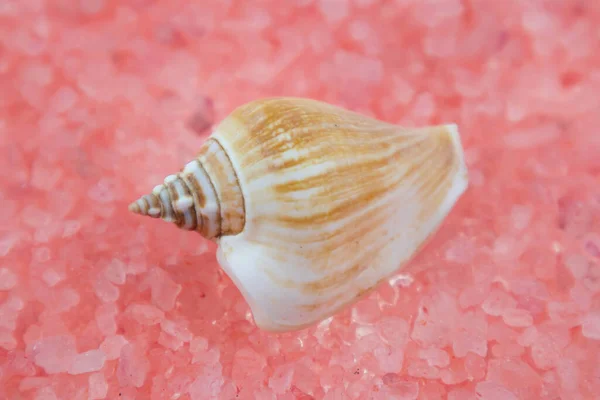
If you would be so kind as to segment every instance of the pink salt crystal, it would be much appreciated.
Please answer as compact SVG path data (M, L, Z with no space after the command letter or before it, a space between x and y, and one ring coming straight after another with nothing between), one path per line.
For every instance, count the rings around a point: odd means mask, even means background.
M94 279L93 284L94 291L97 297L102 301L107 303L111 303L116 301L119 297L119 289L110 282L104 275L100 274Z
M106 355L100 350L92 350L79 354L75 356L71 365L68 371L70 374L75 375L98 371L101 370L106 360Z
M162 329L165 333L170 335L174 337L183 342L190 342L192 339L192 335L186 326L185 326L180 323L175 322L167 319L163 319L160 323Z
M169 311L174 307L176 298L182 290L182 286L174 282L168 273L159 268L154 268L148 273L148 277L151 289L152 303L164 311Z
M461 322L456 329L453 340L452 347L454 354L458 357L464 357L469 352L477 354L483 357L487 354L487 335L488 325L484 314L480 312L469 312L462 317Z
M429 348L427 349L423 349L419 350L419 357L424 360L428 362L429 365L439 367L445 367L449 365L450 361L449 356L447 352L441 349L435 348Z
M64 223L63 230L63 235L62 233L63 238L70 237L76 234L81 228L81 224L79 221L75 221L71 220L73 221L67 221Z
M447 385L456 385L466 381L469 379L469 375L465 369L463 360L458 359L453 359L449 366L440 372L440 377L442 382Z
M51 382L49 378L45 377L26 377L22 379L19 385L19 391L24 392L28 391L32 389L35 389L43 387L50 386Z
M377 327L380 337L392 346L402 347L408 339L408 335L409 327L407 322L401 318L392 316L383 318L377 323Z
M127 307L125 312L129 314L140 324L149 326L154 325L159 323L163 320L164 316L164 312L156 307L152 305L148 304L132 304Z
M128 343L127 339L120 335L113 335L105 338L100 346L100 350L105 354L107 360L114 360L120 357L122 348Z
M592 232L586 236L585 241L584 248L587 253L596 258L600 258L600 234L596 234Z
M0 257L3 257L7 255L14 246L18 243L20 239L19 239L21 235L18 233L14 233L10 234L7 234L0 237Z
M17 342L11 331L1 328L0 329L0 348L2 348L8 351L14 350L17 346Z
M519 357L524 353L525 349L521 346L515 343L495 343L492 348L492 352L493 356L498 358L511 357Z
M288 364L284 364L276 368L269 379L268 386L277 394L282 394L286 393L289 389L293 378L294 371L293 366Z
M51 336L40 339L34 346L32 350L34 363L38 366L44 369L47 374L54 374L68 371L76 354L75 343L73 336Z
M489 289L487 285L481 284L477 284L479 285L470 286L464 289L461 293L459 297L459 303L462 309L466 309L470 307L477 306L484 302L489 294Z
M526 228L529 224L532 217L533 211L532 206L523 205L514 205L511 210L511 221L513 228L520 231Z
M76 92L72 88L67 86L63 86L58 89L50 100L51 109L57 113L63 113L67 111L77 102L78 96Z
M560 380L563 391L567 393L572 393L574 397L579 388L580 372L577 361L570 359L561 359L558 364L556 370Z
M582 335L590 339L596 340L600 340L600 312L595 312L587 315L584 319L582 325Z
M374 356L378 362L379 369L383 372L399 372L402 368L404 358L404 354L403 349L399 348L394 348L390 346L378 346L373 352Z
M33 396L33 400L59 400L59 399L54 391L51 387L44 387L37 390L34 397Z
M98 13L104 8L105 4L105 0L79 0L79 6L82 12L89 15L97 14Z
M132 386L138 388L143 386L151 366L142 349L133 344L126 344L122 347L116 374L118 381L121 386Z
M580 254L576 253L571 253L573 254L566 255L564 259L564 263L571 273L575 279L582 279L587 275L589 267L589 263L586 257Z
M349 11L349 7L348 0L317 0L318 8L321 13L329 23L335 23L339 22L347 17Z
M117 308L114 304L110 303L104 303L97 308L95 312L95 321L101 333L107 336L116 333L117 329L115 318L115 316L118 312Z
M382 379L383 384L393 389L393 393L394 397L403 400L417 400L419 393L419 387L418 383L410 380L408 380L395 373L388 373L383 376Z
M492 382L502 385L523 400L535 400L539 399L539 395L541 388L541 378L533 368L526 362L516 359L495 359L490 361L488 365L488 370L486 380Z
M533 319L530 313L525 310L519 309L508 309L503 312L502 317L504 322L508 325L514 327L527 327L533 324Z
M64 279L62 275L57 272L53 269L49 268L42 273L42 278L45 283L50 287L54 286Z
M452 329L453 323L459 316L455 298L444 292L440 292L430 296L424 297L418 311L411 335L412 339L425 346L445 347L450 344L452 338L448 334Z
M499 316L503 314L506 310L515 308L517 304L515 299L506 293L500 290L501 289L493 288L486 299L483 303L482 308L486 313L492 316Z
M49 303L50 311L54 313L59 313L67 311L72 308L77 306L80 301L80 296L78 292L71 288L67 287L55 292L55 298Z
M266 361L263 356L250 348L246 347L239 350L235 353L233 363L232 377L237 380L251 379L262 376L264 367L266 366Z
M430 365L424 360L411 360L408 364L408 375L416 378L437 379L440 377L440 372L438 368Z
M467 389L461 388L457 388L452 390L448 393L448 395L447 400L478 400L478 399L473 391Z
M117 259L113 259L106 267L104 270L104 275L108 280L114 284L121 285L125 283L126 279L125 264L121 260Z
M16 274L7 268L0 268L0 291L6 291L10 290L15 287L18 282L18 278Z
M105 399L108 393L109 386L105 378L104 373L100 372L89 374L88 381L89 400L98 400Z
M518 343L523 346L529 347L530 346L534 343L537 338L539 334L535 326L531 326L524 330L522 334L520 335L518 339Z
M35 263L44 263L50 260L51 256L50 249L47 247L38 247L32 250L32 264Z
M450 0L440 3L434 0L425 0L417 3L415 5L412 9L413 16L421 23L427 27L433 27L439 24L446 19L458 18L463 11L463 6L459 0Z
M159 334L158 340L157 342L164 347L175 351L179 350L183 345L183 341L175 337L165 333L161 331Z
M556 366L561 357L563 349L567 346L570 341L570 336L569 332L566 328L559 326L555 327L546 327L543 331L538 333L535 340L531 346L531 355L535 364L539 369L546 370Z
M532 128L512 132L504 137L504 142L508 147L516 149L525 149L538 147L549 144L557 140L560 135L560 131L559 127L553 124L547 124Z
M203 400L207 398L231 398L238 397L236 392L229 396L218 397L222 393L223 378L220 365L216 368L205 370L205 373L195 379L189 387L190 396L192 400Z
M483 381L476 384L476 394L478 400L520 400L516 395L506 388L496 383L487 381Z
M344 392L346 391L341 388L336 388L327 391L323 400L350 400L350 397ZM289 399L291 400L295 400L296 396L292 394L289 394L293 397Z
M22 299L16 296L10 296L0 307L0 328L6 328L13 331L16 327L17 320L19 313L24 307L24 303Z
M483 357L477 355L473 353L468 353L465 357L464 362L465 370L468 376L469 380L478 380L482 379L485 375L486 371L486 363Z
M191 340L190 345L190 351L193 353L205 351L208 349L208 342L206 338L200 337L195 337Z

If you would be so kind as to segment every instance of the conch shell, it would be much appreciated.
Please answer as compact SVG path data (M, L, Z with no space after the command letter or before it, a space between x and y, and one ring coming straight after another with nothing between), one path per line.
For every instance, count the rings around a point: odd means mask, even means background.
M237 286L248 303L258 328L273 331L288 331L304 328L329 317L356 301L394 273L413 256L438 227L468 186L468 177L457 125L444 125L410 129L376 120L320 101L297 98L270 98L251 102L239 107L220 123L200 149L198 157L186 165L180 173L169 176L149 194L129 205L132 212L174 222L182 229L195 231L218 244L217 258L220 265Z

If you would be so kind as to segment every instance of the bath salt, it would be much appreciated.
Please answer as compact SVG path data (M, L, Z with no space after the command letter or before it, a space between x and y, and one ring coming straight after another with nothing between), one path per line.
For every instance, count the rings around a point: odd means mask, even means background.
M109 303L116 301L119 297L120 293L118 288L102 275L98 275L95 279L93 283L94 290L96 295L101 301Z
M505 323L510 326L515 327L525 327L529 326L533 324L533 318L530 313L525 310L517 309L508 309L503 312L502 317Z
M52 387L44 387L37 390L33 398L35 400L57 400L59 399L56 394Z
M127 339L121 335L114 335L106 337L100 346L100 350L105 354L107 360L114 360L120 358L121 351L124 346L129 343Z
M152 305L148 304L132 304L127 308L125 312L129 314L140 324L149 326L153 325L158 324L163 320L164 316L164 312L156 307Z
M427 349L423 349L419 351L419 357L427 361L429 365L440 367L445 367L449 365L450 360L449 356L447 352L441 349L435 348L431 348Z
M326 20L330 23L334 23L339 22L347 17L349 10L349 0L317 0L319 10Z
M111 303L105 303L96 308L95 315L95 320L97 325L99 329L103 334L108 336L114 334L117 330L117 326L115 318L119 310L117 308L115 304Z
M475 391L476 393L477 399L486 400L518 400L519 398L512 392L506 388L501 385L497 384L493 382L484 381L477 383Z
M582 324L582 335L590 339L600 340L600 313L596 312L597 313L591 313L586 316Z
M483 357L487 354L488 350L487 334L488 330L488 324L484 314L480 312L469 312L463 316L460 326L455 331L453 339L452 348L454 355L458 357L464 357L470 352L479 355Z
M151 290L152 303L164 311L169 311L174 307L176 298L180 293L182 289L181 285L177 284L166 272L159 268L153 268L148 275L149 283Z
M75 375L98 371L102 369L103 366L106 359L106 355L100 350L90 350L90 351L76 355L73 359L72 363L68 371L70 374Z
M121 386L130 386L138 388L143 386L151 366L142 348L134 344L125 344L121 350L116 375L118 381Z
M88 379L89 391L89 400L99 400L104 399L107 395L109 387L104 375L102 372L97 372L89 375Z
M517 303L513 297L499 289L492 289L488 296L482 305L482 309L488 314L492 316L500 316L506 311L515 307Z
M113 259L106 267L104 270L104 276L112 283L117 285L121 285L125 283L126 279L126 271L124 263L118 259Z
M284 365L277 368L269 380L269 387L277 394L285 394L289 390L293 377L294 371L293 366L289 365Z
M64 279L64 278L60 273L56 271L52 268L49 268L43 272L42 277L43 281L50 287L52 287L56 285Z
M17 348L17 342L12 332L12 331L2 328L0 328L0 348L2 348L8 351L11 351Z
M50 379L46 377L26 377L22 379L19 385L19 390L22 392L31 391L29 390L45 387L50 385Z
M63 336L52 336L43 338L34 344L32 350L34 363L48 374L54 374L68 371L76 355L75 339L72 335Z

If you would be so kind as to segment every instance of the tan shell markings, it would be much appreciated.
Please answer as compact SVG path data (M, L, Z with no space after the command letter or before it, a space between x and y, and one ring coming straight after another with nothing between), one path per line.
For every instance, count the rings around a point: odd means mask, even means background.
M437 208L447 192L458 165L449 134L444 126L419 130L405 130L414 134L407 136L399 134L399 127L331 106L331 114L324 114L323 103L298 100L270 99L251 103L238 109L217 129L242 156L239 160L240 167L262 175L285 174L298 169L336 159L354 158L361 154L380 154L380 157L365 157L364 161L351 163L338 162L331 170L299 180L272 185L277 200L283 204L294 204L294 194L318 187L305 206L316 211L299 217L279 213L260 222L296 229L309 229L351 217L360 209L388 193L401 182L408 180L418 181L423 172L418 163L410 163L409 159L422 159L431 169L427 175L433 179L420 181L418 198L426 199L421 214L427 215ZM351 243L366 237L386 219L390 210L383 206L370 211L354 224L354 229L329 230L320 236L311 236L310 241L322 241L321 252L307 255L317 261L344 243ZM376 248L361 258L361 263L345 271L334 271L325 278L301 285L304 291L321 292L348 282L365 268L371 257L380 249ZM280 155L288 149L311 149L300 153L295 159L279 162ZM395 162L414 166L397 175ZM345 148L331 148L337 142L353 144ZM278 283L292 287L295 283L283 281L270 274ZM268 165L268 170L252 168L255 164ZM301 242L296 251L306 252ZM250 180L260 178L249 174L246 179ZM357 185L356 179L362 180L365 184ZM431 170L441 171L434 174Z

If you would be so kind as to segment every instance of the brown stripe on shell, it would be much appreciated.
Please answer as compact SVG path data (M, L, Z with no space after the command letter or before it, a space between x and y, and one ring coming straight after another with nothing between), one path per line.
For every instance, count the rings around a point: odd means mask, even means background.
M245 201L236 172L228 155L219 142L215 139L211 137L202 148L199 155L199 159L210 180L217 195L220 212L218 213L219 217L220 228L218 236L233 235L240 233L243 229L245 224Z
M442 127L443 131L432 135L432 140L435 140L435 144L431 148L431 154L429 158L432 164L429 171L424 171L419 175L420 183L418 186L419 195L422 200L422 206L419 215L418 220L423 221L429 218L443 202L452 184L452 180L459 167L459 161L456 154L453 150L452 143L452 139L449 132Z
M336 305L347 293L343 292L322 301L309 304L301 305L300 308L304 311L313 312L334 307L329 312L329 314L335 314L349 305L354 303L366 297L374 291L380 285L390 277L386 276L375 283L375 284L363 289L360 289L356 294L345 301Z
M165 185L169 195L170 205L175 219L174 223L180 228L182 228L184 224L184 218L183 213L179 211L175 205L178 199L179 199L179 195L172 182Z
M197 230L198 226L198 219L196 213L196 199L193 194L191 189L186 182L182 174L179 174L178 177L179 179L175 182L172 183L175 185L179 185L183 193L184 197L188 197L193 199L192 204L185 210L190 213L190 216L192 220L192 226L184 229L191 230Z
M199 233L203 234L205 227L206 215L203 215L201 211L206 203L206 198L203 189L200 184L192 173L182 173L182 178L194 200L194 213L197 221L195 229ZM200 163L197 159L192 162L198 163L198 168L202 167Z

